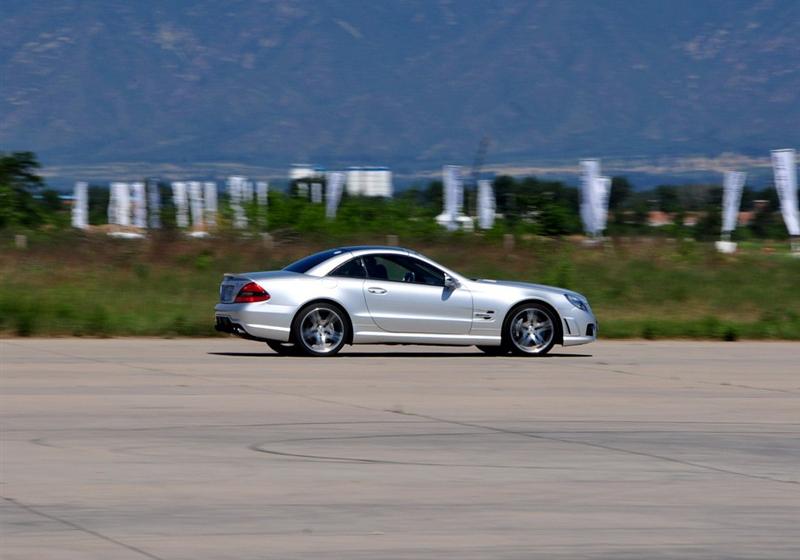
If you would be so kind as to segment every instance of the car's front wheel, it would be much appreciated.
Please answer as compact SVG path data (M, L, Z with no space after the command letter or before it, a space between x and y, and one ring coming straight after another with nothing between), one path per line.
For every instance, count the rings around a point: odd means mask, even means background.
M504 327L504 344L513 354L525 356L543 356L551 350L557 339L559 320L552 310L538 302L529 302L520 305L511 310Z
M300 352L309 356L332 356L339 352L347 340L349 325L344 311L337 306L326 303L313 303L302 308L295 318L292 330L295 343Z

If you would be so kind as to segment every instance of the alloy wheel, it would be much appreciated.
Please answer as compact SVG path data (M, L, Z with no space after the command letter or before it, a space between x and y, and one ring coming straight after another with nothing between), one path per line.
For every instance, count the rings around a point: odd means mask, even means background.
M524 307L515 314L510 322L510 339L516 349L523 353L532 354L545 353L552 345L555 335L555 328L553 320L545 310L538 307Z
M314 307L307 312L300 321L299 336L304 346L313 352L319 354L326 354L334 352L340 347L344 336L345 328L344 322L336 311L327 307Z

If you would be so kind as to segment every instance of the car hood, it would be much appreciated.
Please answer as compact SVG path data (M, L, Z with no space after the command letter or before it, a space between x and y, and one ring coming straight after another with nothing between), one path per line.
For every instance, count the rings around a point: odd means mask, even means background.
M525 289L548 292L555 294L572 294L583 298L584 296L574 291L558 287L540 284L514 281L510 281L487 279L477 279L473 281L482 284L510 287L520 289Z

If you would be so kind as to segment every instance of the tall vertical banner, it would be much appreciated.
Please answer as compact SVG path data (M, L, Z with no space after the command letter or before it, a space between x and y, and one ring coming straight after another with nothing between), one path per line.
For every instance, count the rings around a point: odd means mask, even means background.
M187 184L184 182L172 182L172 186L173 202L176 209L176 225L181 228L189 227L187 190Z
M796 155L794 148L771 151L775 183L780 199L782 216L791 237L800 236L800 211L798 211L797 184Z
M88 184L85 182L75 182L73 204L71 214L71 219L72 227L80 229L86 229L88 226Z
M218 201L217 184L214 182L203 182L204 195L205 219L209 227L216 227L216 220L218 209Z
M111 216L112 212L111 208L113 205L113 216L110 223L125 227L130 226L130 213L131 210L129 184L122 182L115 182L111 184L111 196L109 206L109 215Z
M107 222L110 224L116 224L117 214L117 191L115 183L111 183L109 187L109 200L107 210Z
M596 178L595 184L594 203L594 221L596 229L596 234L599 235L606 229L608 213L608 204L610 195L611 181L610 177L601 176Z
M486 230L491 229L494 224L496 209L496 202L492 186L490 180L478 180L478 223L480 228Z
M723 200L722 231L723 235L729 234L736 229L742 193L746 178L746 173L730 171L725 173L723 179Z
M255 183L256 203L256 217L258 224L261 229L265 229L267 224L268 195L269 191L269 184L265 181L258 181Z
M144 229L147 228L147 209L145 188L145 184L142 182L135 182L130 184L131 200L133 212L133 224L135 227Z
M228 193L230 206L233 212L233 227L236 229L246 229L248 222L242 203L244 195L245 183L249 182L244 177L236 176L232 176L228 178Z
M161 229L161 196L158 181L154 179L149 179L147 182L147 191L149 211L149 227L152 229Z
M600 175L600 160L592 159L580 161L581 172L580 209L580 214L584 227L584 231L589 235L595 236L598 232L597 215L597 209L599 205L598 196L598 179Z
M204 212L203 189L202 183L197 181L190 181L188 185L189 200L192 223L195 229L202 229L204 226Z
M269 186L268 182L262 181L258 181L256 184L256 200L257 204L261 207L268 207L268 198Z
M316 182L311 184L311 203L318 204L322 203L322 184Z
M247 179L243 179L242 184L241 191L242 195L241 196L242 201L245 205L249 205L253 203L254 193L253 182Z
M463 207L463 183L461 175L461 166L447 165L443 167L444 205L444 213L448 219L447 229L451 231L457 229L458 225L457 219L461 214Z
M327 174L326 195L326 216L329 220L335 218L342 194L345 180L345 173L341 172L331 172Z

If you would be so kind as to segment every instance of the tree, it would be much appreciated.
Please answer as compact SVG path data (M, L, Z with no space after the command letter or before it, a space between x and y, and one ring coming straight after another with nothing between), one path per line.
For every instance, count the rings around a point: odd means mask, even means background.
M612 210L617 210L623 207L630 197L634 189L626 177L614 176L611 180L611 188L609 198L609 208Z
M0 152L0 227L22 226L27 227L33 227L41 224L44 220L43 209L33 195L44 187L44 181L36 172L40 165L35 155L31 152L16 152L8 153Z
M681 209L680 200L678 190L676 187L668 185L661 185L656 188L656 197L658 201L658 209L667 213L674 213Z
M14 152L7 154L0 151L0 184L7 185L13 188L33 192L43 187L44 183L41 177L37 175L35 171L41 167L34 153L25 151L23 152Z

